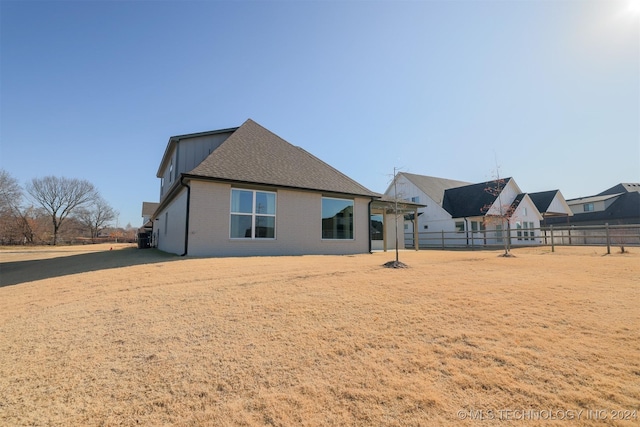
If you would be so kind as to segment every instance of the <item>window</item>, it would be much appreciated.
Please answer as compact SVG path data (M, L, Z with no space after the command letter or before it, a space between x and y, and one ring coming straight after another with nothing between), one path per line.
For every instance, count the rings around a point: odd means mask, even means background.
M528 222L529 233L530 239L528 240L534 240L534 235L535 237L534 230L534 223L532 222ZM525 228L527 228L527 222L524 223ZM526 234L525 235L526 237Z
M169 181L170 183L173 182L173 161L172 159L170 164L169 171Z
M459 221L455 222L455 228L457 232L464 232L465 230L464 222L462 221Z
M251 190L237 189L231 189L230 238L249 239L275 239L276 198L276 193Z
M384 229L383 224L383 215L377 214L373 214L371 217L371 240L383 240L383 233ZM408 225L404 224L405 229L407 229Z
M322 197L322 239L353 239L353 218L354 204L353 200Z
M584 211L585 212L590 212L594 211L594 204L592 203L586 203L583 205Z
M517 236L517 240L522 240L522 236L523 234L522 229L523 227L520 221L516 222ZM528 232L526 231L524 232L525 240L527 240L526 237L528 234ZM527 228L527 224L525 221L524 226L525 230Z
M419 203L419 196L415 196L417 197L411 197L411 202L418 203Z
M471 222L471 226L472 232L484 231L484 223L481 221L473 221Z

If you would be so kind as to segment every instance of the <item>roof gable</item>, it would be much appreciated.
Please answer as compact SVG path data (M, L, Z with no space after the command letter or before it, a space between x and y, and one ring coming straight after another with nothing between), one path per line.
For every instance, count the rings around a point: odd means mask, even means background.
M548 191L532 193L528 193L530 198L540 213L545 217L561 215L567 216L573 216L573 212L560 191L561 190L552 190Z
M442 206L453 218L472 217L485 215L494 204L500 192L512 181L512 177L503 179L496 180L449 189L445 190Z
M539 210L528 193L519 193L516 197L512 203L510 208L508 209L507 216L512 216L517 218L520 214L518 210L519 209L524 206L525 210L527 206L530 206L531 208L530 212L534 213L540 221L543 218Z
M404 176L409 181L414 184L417 188L431 198L437 205L442 205L445 190L452 188L464 186L471 184L467 182L435 177L402 172L397 175Z
M529 193L530 198L535 205L539 212L546 212L559 190L551 190L549 191L540 192L534 193Z
M203 161L186 175L188 176L285 187L375 197L376 194L301 148L293 145L253 121L249 119L238 128L216 149Z

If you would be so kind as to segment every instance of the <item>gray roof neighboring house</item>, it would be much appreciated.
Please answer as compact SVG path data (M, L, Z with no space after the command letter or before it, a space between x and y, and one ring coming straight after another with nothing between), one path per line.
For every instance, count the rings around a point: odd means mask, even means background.
M630 192L640 192L640 183L620 183L598 194L599 195L607 195L623 193Z
M619 196L625 193L613 193L615 194L610 194L591 196L590 197L578 198L567 200L568 205L577 205L587 203L593 203L608 200Z
M403 176L410 181L439 205L442 205L445 190L452 188L469 185L469 182L460 181L416 174L402 172L398 174Z
M640 224L640 184L636 183L620 183L594 196L571 199L566 201L570 206L574 206L588 203L605 202L605 210L578 212L573 215L570 222L573 224L585 225L622 224ZM555 224L565 221L552 219L547 222L550 224Z
M247 183L351 195L358 195L370 197L379 197L378 193L373 192L301 148L291 144L250 119L238 128L204 160L192 170L184 174L185 177L195 179L200 178L242 183Z

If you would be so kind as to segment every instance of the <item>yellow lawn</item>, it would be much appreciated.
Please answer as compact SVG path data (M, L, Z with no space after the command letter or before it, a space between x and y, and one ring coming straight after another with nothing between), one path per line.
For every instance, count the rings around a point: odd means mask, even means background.
M82 247L0 248L0 426L133 426L137 425L218 426L507 426L639 426L640 422L640 249L631 247L631 253L605 255L605 248L542 248L514 249L515 258L499 258L500 251L406 251L399 254L408 269L388 269L381 266L395 257L393 253L335 256L221 258L184 258L122 245L99 245Z

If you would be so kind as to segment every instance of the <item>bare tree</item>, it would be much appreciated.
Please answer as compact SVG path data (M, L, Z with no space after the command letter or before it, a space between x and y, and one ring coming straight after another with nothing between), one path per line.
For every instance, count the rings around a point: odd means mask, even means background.
M399 261L399 248L398 225L398 212L399 214L398 204L400 195L397 188L397 174L399 169L396 167L394 167L393 177L394 195L394 200L391 206L394 216L395 240L395 261L391 261L384 264L385 267L392 268L406 268L407 265Z
M101 230L103 230L108 224L116 218L117 213L100 195L96 194L91 207L81 207L75 215L80 222L90 230L92 242L94 242Z
M511 243L510 232L510 220L514 212L514 209L511 203L507 204L503 204L502 195L503 189L505 188L507 181L499 177L493 181L488 182L486 187L484 189L485 192L496 198L492 203L483 206L481 212L485 214L484 219L485 224L492 224L500 226L504 248L504 252L503 256L510 256L510 249ZM489 214L490 209L495 206L498 210L497 214Z
M58 232L61 226L70 214L80 207L84 206L96 198L96 188L86 180L72 179L62 177L48 176L43 178L35 178L27 185L26 189L33 200L45 209L50 217L53 228L53 237L52 244L56 246L58 238Z
M23 197L23 191L17 180L11 176L6 170L0 170L0 240L4 243L16 243L20 235L19 225L21 214L21 208Z
M3 169L0 169L0 212L9 211L20 205L23 197L22 189L16 179L11 176L8 172Z

